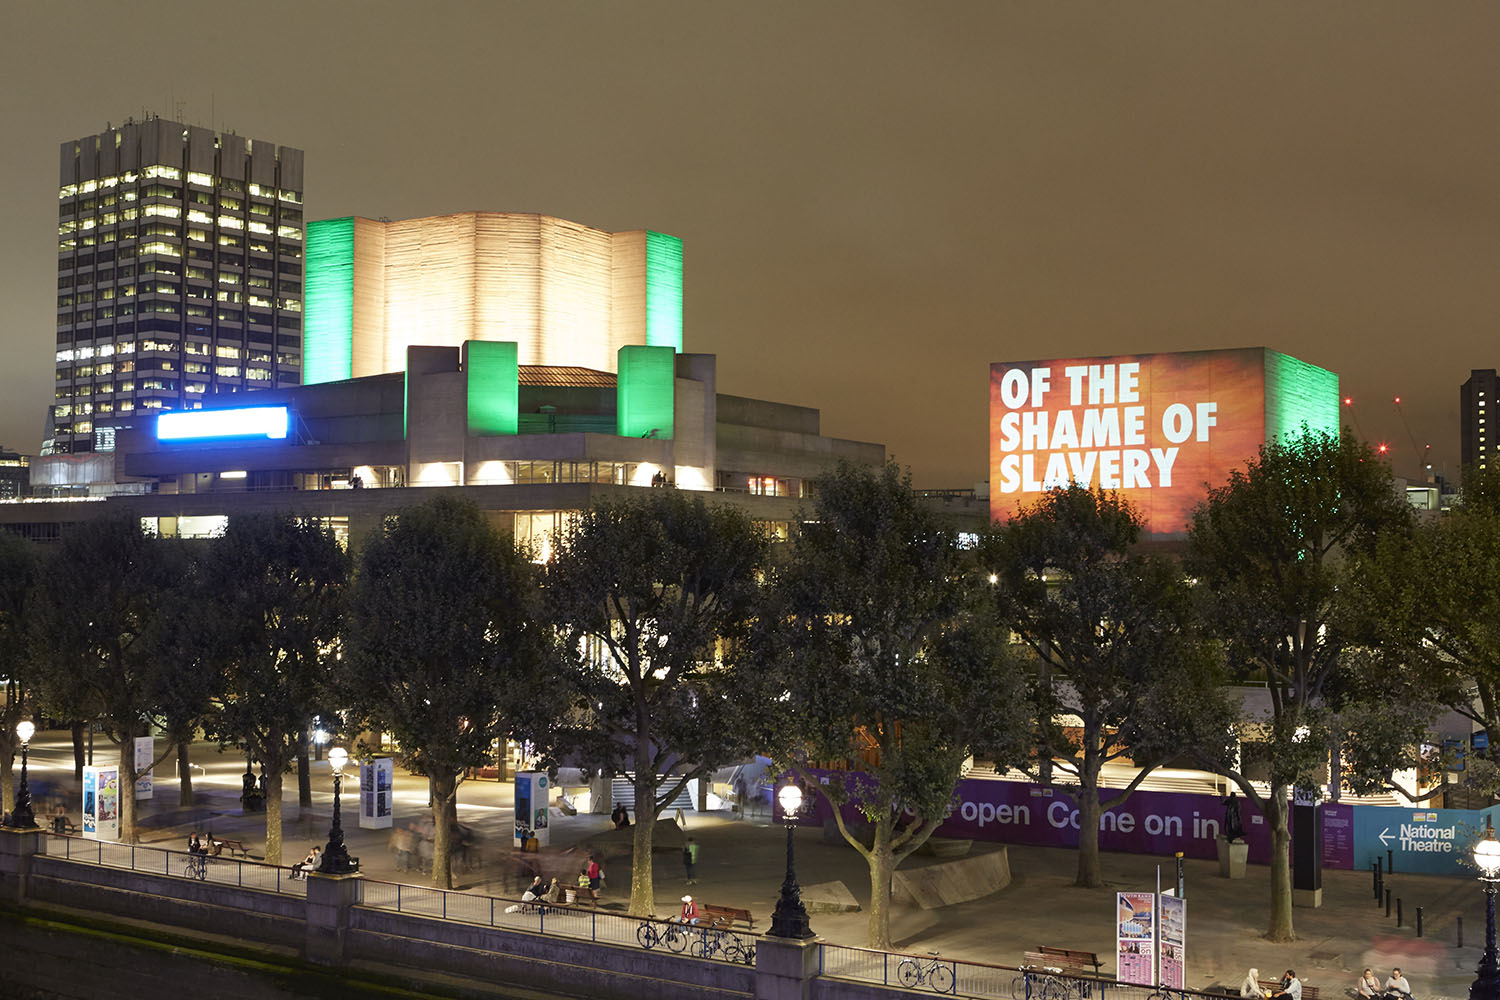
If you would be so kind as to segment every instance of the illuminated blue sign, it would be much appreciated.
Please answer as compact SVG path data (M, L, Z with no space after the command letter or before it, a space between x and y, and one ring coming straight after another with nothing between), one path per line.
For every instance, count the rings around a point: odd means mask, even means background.
M228 409L201 410L163 413L157 417L157 437L159 441L176 442L250 438L285 439L288 435L290 424L290 414L287 406L262 406Z

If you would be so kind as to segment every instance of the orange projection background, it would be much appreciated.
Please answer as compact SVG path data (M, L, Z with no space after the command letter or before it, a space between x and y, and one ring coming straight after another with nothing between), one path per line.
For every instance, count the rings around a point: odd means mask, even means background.
M990 375L990 513L993 520L1006 521L1024 504L1034 502L1046 490L1075 482L1117 491L1138 508L1152 537L1181 535L1209 485L1221 485L1231 470L1253 457L1266 438L1266 351L1261 348L993 364Z

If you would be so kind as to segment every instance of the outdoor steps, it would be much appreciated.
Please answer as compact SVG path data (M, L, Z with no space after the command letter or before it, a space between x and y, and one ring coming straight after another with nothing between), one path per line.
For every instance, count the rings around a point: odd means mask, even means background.
M611 809L614 803L624 803L630 810L634 823L635 803L635 794L629 773L615 776L612 780L611 792L612 798ZM696 806L685 785L682 792L663 809L661 816L670 818L668 814L677 809L681 809L686 812L695 811Z

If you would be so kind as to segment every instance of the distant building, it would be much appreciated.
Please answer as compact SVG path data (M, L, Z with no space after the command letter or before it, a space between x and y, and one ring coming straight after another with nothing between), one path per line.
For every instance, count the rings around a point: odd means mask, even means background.
M0 500L21 498L29 495L30 487L29 470L30 456L9 451L0 445Z
M1460 461L1463 466L1477 465L1482 469L1496 454L1496 441L1493 425L1487 424L1487 412L1494 412L1497 391L1500 391L1500 380L1495 369L1472 370L1469 379L1460 387L1460 428L1461 438Z
M60 151L56 371L56 397L50 411L49 455L112 451L117 432L158 411L198 408L205 394L294 386L302 381L303 247L303 155L300 150L157 117L63 143Z

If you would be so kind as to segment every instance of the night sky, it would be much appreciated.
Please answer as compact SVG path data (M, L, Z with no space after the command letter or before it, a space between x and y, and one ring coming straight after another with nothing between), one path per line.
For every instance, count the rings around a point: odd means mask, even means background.
M200 3L27 3L8 6L0 49L7 84L0 93L0 297L0 443L34 453L53 390L57 145L149 111L305 149L307 217L410 217L470 210L542 212L610 230L653 228L685 240L686 349L718 354L721 391L821 407L825 434L882 442L923 487L967 487L986 477L987 374L992 361L1266 345L1339 372L1363 437L1390 442L1397 473L1414 475L1419 462L1391 397L1400 394L1417 445L1431 442L1438 470L1456 471L1458 387L1471 369L1500 366L1495 330L1500 199L1500 5L1395 2L1319 3L785 2Z

